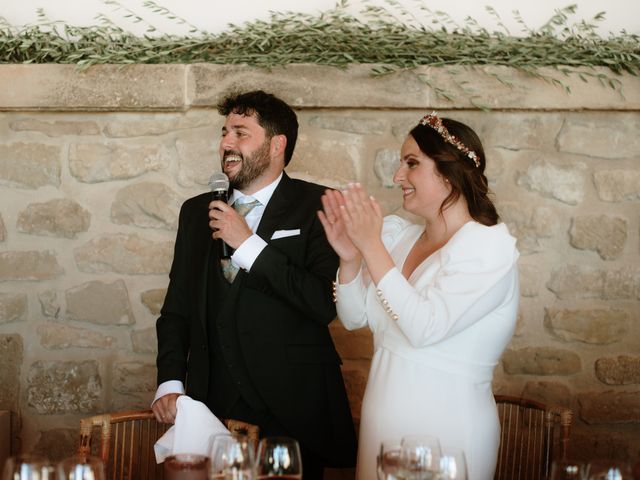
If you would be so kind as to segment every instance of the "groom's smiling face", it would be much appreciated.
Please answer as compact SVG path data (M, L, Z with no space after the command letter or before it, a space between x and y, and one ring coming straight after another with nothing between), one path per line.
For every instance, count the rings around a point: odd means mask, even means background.
M271 162L270 147L270 139L267 135L265 129L260 126L255 115L241 115L232 113L227 116L223 127L219 150L222 170L229 178L231 187L243 191L263 175L269 167Z

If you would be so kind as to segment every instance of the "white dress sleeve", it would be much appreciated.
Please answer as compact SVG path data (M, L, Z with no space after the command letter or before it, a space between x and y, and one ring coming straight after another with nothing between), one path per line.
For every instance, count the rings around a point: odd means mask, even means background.
M413 285L403 276L397 266L386 273L377 285L379 298L388 302L390 313L412 346L417 348L434 344L459 332L481 319L505 301L517 282L516 264L518 257L514 239L503 224L489 227L474 223L468 223L435 255L439 255L440 265L437 272L425 283L415 280Z
M336 274L336 301L337 313L339 318L347 330L352 330L363 327L367 325L366 293L370 280L365 271L361 268L356 277L351 282L344 284L338 283L338 277ZM386 249L390 250L404 229L411 225L408 221L394 215L391 215L384 218L381 237Z

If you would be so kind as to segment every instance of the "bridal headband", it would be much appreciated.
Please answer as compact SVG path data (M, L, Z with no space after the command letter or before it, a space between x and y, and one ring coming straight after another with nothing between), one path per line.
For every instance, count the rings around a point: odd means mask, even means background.
M476 168L480 166L480 161L478 156L475 151L471 150L466 146L456 137L450 134L447 128L443 124L441 119L437 116L437 112L433 111L432 113L424 116L419 122L420 125L428 126L432 128L448 143L456 147L460 151L473 161Z

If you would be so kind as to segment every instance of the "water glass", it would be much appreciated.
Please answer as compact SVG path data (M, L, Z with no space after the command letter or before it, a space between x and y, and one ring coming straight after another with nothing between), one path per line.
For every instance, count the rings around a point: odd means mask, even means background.
M302 463L299 445L296 440L288 437L266 437L261 440L258 447L257 476L257 480L302 480Z
M439 440L436 437L421 435L404 436L401 442L400 463L400 469L399 476L407 480L428 480L437 478L441 453Z
M439 480L467 480L467 471L465 455L463 450L459 448L449 447L443 447L441 453L439 464Z
M608 460L596 460L589 463L588 480L633 480L633 478L630 464L622 461Z
M245 436L228 434L221 434L213 437L211 448L209 478L213 480L254 480L255 476L255 444Z
M45 458L36 455L24 454L13 456L8 458L5 462L2 474L2 480L49 480L52 478L49 474L49 465Z
M100 458L91 456L76 455L65 459L58 463L56 472L57 474L57 480L105 480L105 471L103 462Z
M379 453L377 457L377 474L378 480L397 480L400 466L400 451L401 453L400 441L383 441L380 446Z

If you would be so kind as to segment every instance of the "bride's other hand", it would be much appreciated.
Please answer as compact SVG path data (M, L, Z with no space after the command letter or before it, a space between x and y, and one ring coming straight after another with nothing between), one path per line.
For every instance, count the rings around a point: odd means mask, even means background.
M322 224L329 243L339 256L341 260L349 262L360 261L360 254L358 250L347 234L341 212L341 206L345 203L342 195L339 191L333 190L326 190L321 199L323 207L323 211L318 211L318 216Z
M381 237L383 218L381 207L373 197L368 195L364 189L358 182L354 184L349 184L348 189L343 192L344 203L340 208L341 218L348 236L357 249L363 254L369 249L381 242Z

